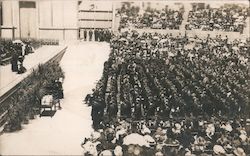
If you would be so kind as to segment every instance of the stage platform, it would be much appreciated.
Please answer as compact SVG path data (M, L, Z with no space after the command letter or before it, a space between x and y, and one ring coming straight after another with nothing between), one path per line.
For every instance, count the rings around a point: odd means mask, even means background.
M60 45L58 46L43 46L35 51L35 53L30 54L26 56L25 57L23 65L27 70L25 73L21 74L17 74L16 72L12 72L11 69L11 64L6 65L4 66L0 66L0 97L2 97L4 95L18 84L32 72L32 70L37 68L39 64L43 64L47 62L54 57L56 57L60 52L64 51L67 47L64 45Z

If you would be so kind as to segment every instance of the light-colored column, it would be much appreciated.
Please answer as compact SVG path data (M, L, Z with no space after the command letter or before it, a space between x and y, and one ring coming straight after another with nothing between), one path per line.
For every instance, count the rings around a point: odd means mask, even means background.
M3 25L6 26L12 26L13 24L13 14L12 9L13 11L12 6L12 1L6 1L6 0L2 2L3 12Z
M78 19L78 1L64 1L64 7L63 5L64 11L64 18L63 16L64 22L64 28L66 29L64 33L64 38L65 40L69 40L73 39L74 40L78 38L78 27L77 23ZM70 30L66 30L69 29L70 27Z
M42 0L44 1L39 1L39 9L40 21L40 25L42 28L45 27L51 27L52 25L51 18L52 20L51 9L51 1L47 0Z
M13 27L13 16L12 1L10 1L4 0L2 3L2 11L3 19L3 23L2 27L6 27L5 28L7 27L9 28ZM1 37L6 38L12 38L12 29L2 29L1 36Z
M19 18L20 17L19 10L19 1L12 1L12 16L13 14L12 21L12 26L13 26L17 29L13 30L15 31L14 35L15 33L15 38L19 38L20 37L20 33Z

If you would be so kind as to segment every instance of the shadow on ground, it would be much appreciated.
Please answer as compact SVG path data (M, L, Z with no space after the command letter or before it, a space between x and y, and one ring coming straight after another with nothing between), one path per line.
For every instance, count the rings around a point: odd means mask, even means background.
M55 115L56 111L57 110L44 110L40 115L40 117L53 117Z

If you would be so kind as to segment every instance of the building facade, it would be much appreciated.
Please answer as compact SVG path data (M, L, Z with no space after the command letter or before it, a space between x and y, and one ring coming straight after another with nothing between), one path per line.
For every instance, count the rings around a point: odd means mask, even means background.
M0 38L26 38L49 39L72 40L79 38L81 29L85 29L106 28L111 29L113 26L114 20L113 4L105 2L97 1L92 1L66 0L0 0Z

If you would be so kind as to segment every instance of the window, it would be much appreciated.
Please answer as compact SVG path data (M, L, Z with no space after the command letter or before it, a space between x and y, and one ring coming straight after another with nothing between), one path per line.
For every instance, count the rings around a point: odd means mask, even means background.
M20 1L20 8L36 8L36 3L31 1Z

